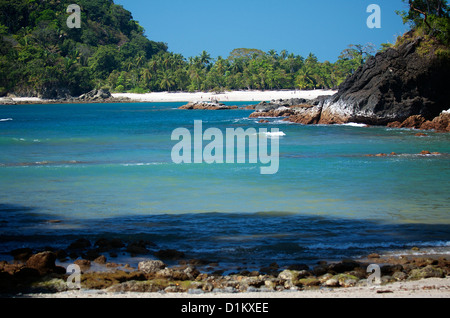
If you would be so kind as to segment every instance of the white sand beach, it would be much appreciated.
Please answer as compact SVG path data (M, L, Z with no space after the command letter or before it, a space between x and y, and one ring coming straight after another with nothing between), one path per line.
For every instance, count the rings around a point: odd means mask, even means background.
M310 90L306 91L298 90L262 91L251 90L253 91L229 91L221 93L203 92L187 93L189 92L159 92L142 94L122 93L112 93L113 97L118 98L127 97L134 101L151 102L182 102L207 101L216 100L220 102L254 101L268 101L276 99L287 99L296 98L313 99L322 95L327 95L327 96L335 94L338 91L326 90Z
M206 101L216 100L220 102L252 102L269 101L279 99L290 99L295 98L314 99L320 96L329 96L338 92L331 90L282 90L274 91L270 90L264 91L250 90L252 91L228 91L220 93L210 92L155 92L142 94L130 93L112 93L113 97L118 99L123 98L128 98L133 102L183 102ZM17 97L12 95L7 97L0 97L0 104L10 104L11 102L20 103L29 103L44 104L48 102L57 103L59 100L48 100L37 97Z

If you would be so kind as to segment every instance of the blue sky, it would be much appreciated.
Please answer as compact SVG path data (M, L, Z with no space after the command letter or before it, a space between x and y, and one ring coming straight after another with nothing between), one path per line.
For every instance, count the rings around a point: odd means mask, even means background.
M186 57L198 55L205 49L214 59L219 55L226 58L234 48L254 48L266 51L273 49L280 53L284 48L290 53L299 54L306 57L310 52L316 54L320 61L328 60L334 62L345 48L350 44L360 44L373 43L378 49L382 43L395 42L396 37L408 30L394 10L405 10L407 6L400 0L226 0L115 0L116 4L123 5L144 28L149 39L168 43L169 51L181 54ZM370 4L378 4L381 9L381 29L368 29L366 22L370 14L365 11Z

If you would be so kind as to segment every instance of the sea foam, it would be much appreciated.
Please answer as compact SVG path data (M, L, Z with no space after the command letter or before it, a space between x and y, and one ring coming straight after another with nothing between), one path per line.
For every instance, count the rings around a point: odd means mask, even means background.
M362 123L355 123L351 122L350 123L340 124L343 126L360 127L367 127L367 125Z
M279 137L286 136L286 134L284 132L280 131L278 132L265 132L264 134L268 137Z

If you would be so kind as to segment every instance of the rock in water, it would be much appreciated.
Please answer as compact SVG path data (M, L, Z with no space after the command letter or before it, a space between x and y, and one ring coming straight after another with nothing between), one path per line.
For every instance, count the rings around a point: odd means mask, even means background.
M217 101L206 102L200 101L196 101L194 102L190 102L187 104L180 107L179 108L179 109L188 110L221 110L238 109L238 106L227 106L224 104Z

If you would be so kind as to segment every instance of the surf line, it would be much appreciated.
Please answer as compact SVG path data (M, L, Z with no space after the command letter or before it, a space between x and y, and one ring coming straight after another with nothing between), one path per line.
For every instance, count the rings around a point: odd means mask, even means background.
M202 120L195 120L194 125L193 138L190 130L183 127L175 129L172 133L171 141L180 141L173 146L171 154L172 161L177 164L199 164L203 163L212 164L235 164L233 163L244 164L246 163L253 164L261 163L260 173L264 175L275 174L279 171L279 137L286 135L277 128L271 128L270 132L265 128L260 128L258 131L254 128L226 128L225 136L220 128L209 128L203 131L203 124ZM204 148L203 141L210 141Z

